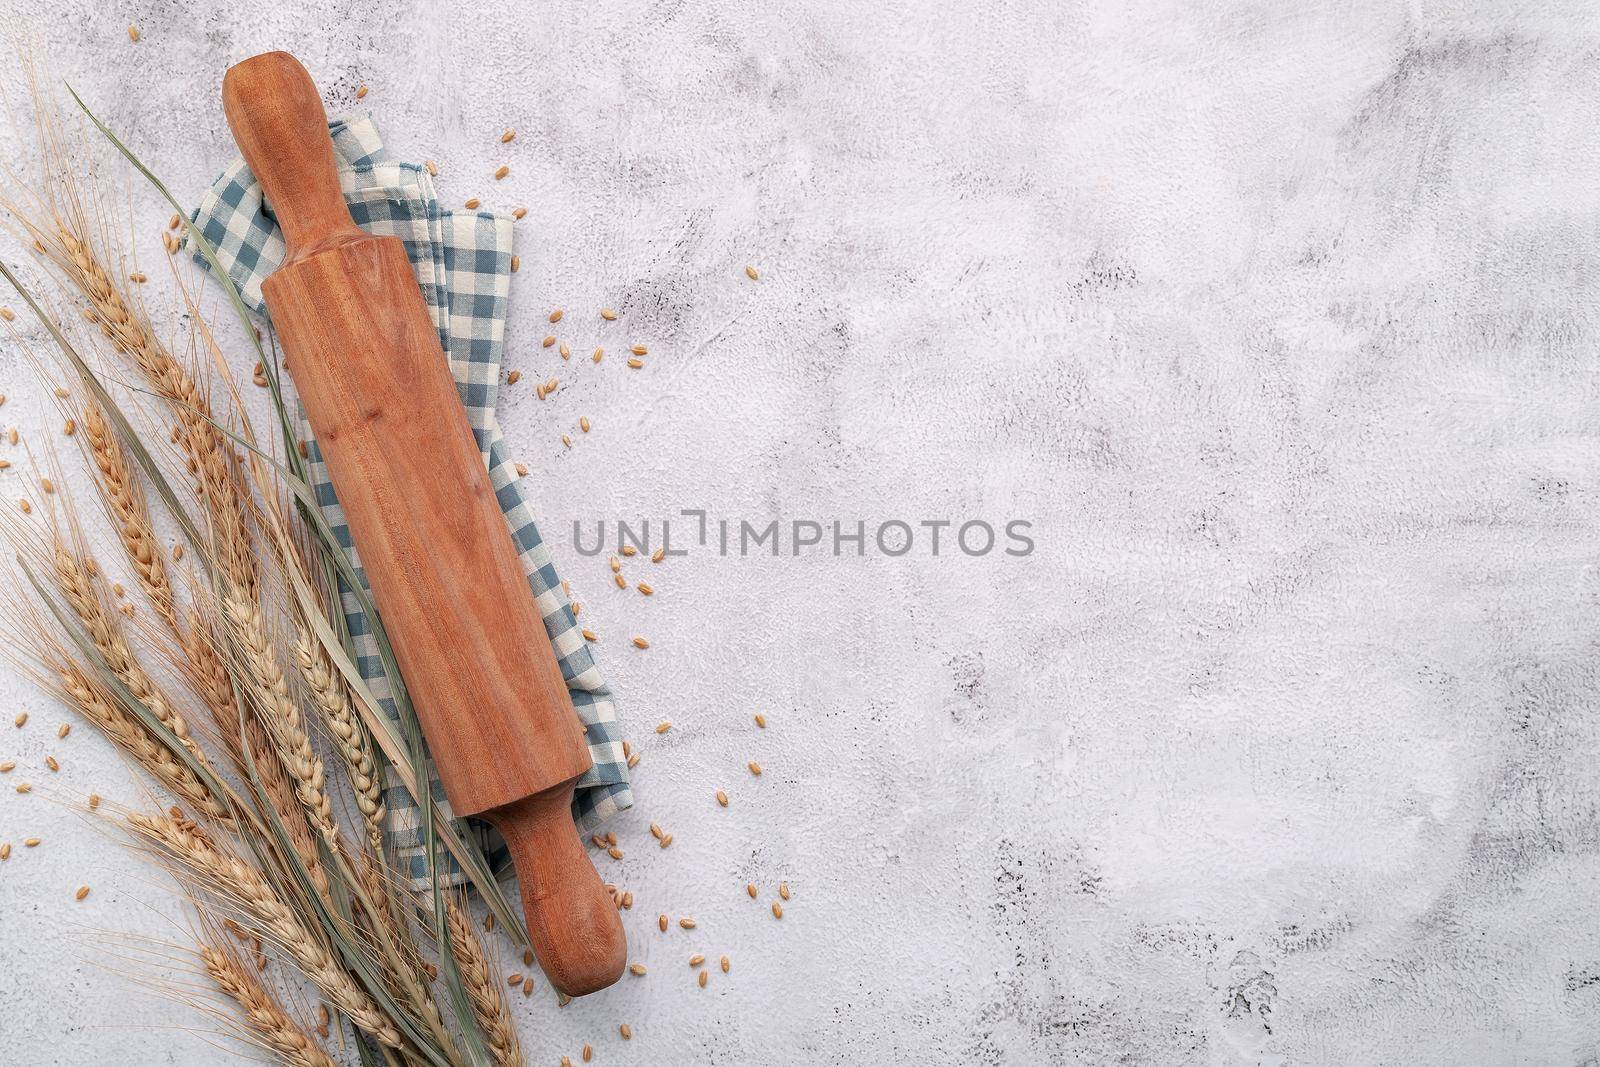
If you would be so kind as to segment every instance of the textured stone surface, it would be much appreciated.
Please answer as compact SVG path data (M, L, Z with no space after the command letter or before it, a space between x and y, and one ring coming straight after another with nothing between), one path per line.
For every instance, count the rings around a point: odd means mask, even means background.
M0 3L2 17L191 199L231 152L216 96L225 65L269 46L294 49L344 110L358 85L397 150L439 160L445 196L524 205L506 422L642 750L636 810L617 822L627 858L601 870L637 894L628 930L649 975L559 1011L545 988L517 1004L535 1064L595 1042L600 1063L1582 1063L1600 1053L1596 757L1600 739L1600 362L1596 358L1599 40L1590 5L1244 4L471 3L227 4L192 1ZM28 728L0 727L0 756L24 761L0 794L0 839L45 838L0 867L0 1059L28 1064L215 1063L205 1018L148 987L188 924L163 879L61 803L92 789L132 800L137 789L87 728L56 742L58 714L7 673L4 706L35 709ZM572 548L573 519L669 517L684 507L738 520L1031 519L1038 549L1026 558L932 554L723 558L708 550L625 572L657 587L647 602ZM3 350L7 418L30 426L46 408L14 345ZM121 177L148 263L165 210ZM552 305L577 356L607 346L601 367L538 347ZM734 972L696 989L686 959L731 954ZM654 931L659 911L698 918L694 933ZM766 910L780 878L795 890L781 923ZM652 349L644 372L616 358L635 339ZM6 159L26 166L32 143L12 133ZM552 373L564 387L540 403L531 384ZM647 838L651 819L676 835L665 852Z

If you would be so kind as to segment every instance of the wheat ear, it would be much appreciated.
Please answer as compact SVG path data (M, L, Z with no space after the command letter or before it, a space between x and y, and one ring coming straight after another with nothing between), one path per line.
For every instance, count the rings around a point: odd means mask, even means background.
M226 822L231 818L229 810L190 769L163 744L151 735L141 722L118 705L105 690L77 665L61 658L53 667L60 681L63 695L75 710L91 721L114 742L127 751L153 776L192 808L215 820Z
M112 614L106 607L85 563L58 540L51 556L58 587L87 632L108 667L139 701L144 704L203 765L207 762L204 753L190 736L185 721L139 663Z
M404 1040L395 1023L339 965L325 942L311 932L280 897L260 871L217 846L213 841L186 830L172 818L135 812L125 817L135 832L163 850L191 873L193 882L239 908L263 933L282 948L311 982L359 1028L387 1047L401 1048Z
M275 657L259 607L237 590L225 599L224 608L246 669L253 681L268 732L277 743L277 750L294 784L295 790L312 824L334 849L338 847L338 830L327 793L324 765L314 750L299 707L290 693L286 678Z
M206 705L239 773L248 779L248 767L252 762L266 800L279 817L295 852L323 900L330 899L330 883L305 814L275 746L254 714L246 716L241 736L240 711L232 679L215 646L215 629L195 612L190 612L187 633L176 633L185 653L184 671Z
M381 854L384 810L382 785L371 742L362 723L358 720L345 683L329 661L325 651L313 636L299 629L295 648L297 664L316 708L320 711L347 766L357 805L363 817L369 841L376 853Z
M56 231L61 246L58 260L69 278L88 300L93 319L119 352L133 359L152 386L173 408L182 430L181 440L199 484L201 498L214 527L219 559L232 582L253 591L256 583L256 561L248 520L248 494L243 491L226 439L215 424L208 399L185 367L166 350L146 318L133 310L125 296L96 255L91 243L74 231L67 219L57 218Z
M291 1067L335 1067L334 1063L310 1035L291 1018L271 990L260 981L252 969L242 964L234 952L211 945L200 945L199 955L206 972L223 992L241 1007L253 1038Z
M84 404L81 413L83 439L97 476L97 483L115 525L126 555L132 563L140 585L160 618L175 632L178 626L174 594L161 549L154 536L150 514L135 473L119 440L108 424L99 405L91 400Z
M500 980L474 930L474 925L453 900L446 898L446 906L452 954L473 1012L497 1067L521 1067L524 1061L515 1028L500 990Z

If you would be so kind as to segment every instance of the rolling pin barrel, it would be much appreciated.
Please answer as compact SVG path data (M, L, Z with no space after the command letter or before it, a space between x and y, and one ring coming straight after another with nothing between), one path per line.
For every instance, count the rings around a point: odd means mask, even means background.
M227 72L222 93L232 132L284 231L288 256L262 287L292 374L324 458L454 811L488 819L506 836L516 866L534 949L555 987L571 996L593 991L618 979L626 961L626 945L616 907L586 855L571 814L574 784L592 765L575 710L409 260L399 239L367 235L355 226L343 200L325 115L315 85L294 57L278 51L248 59Z

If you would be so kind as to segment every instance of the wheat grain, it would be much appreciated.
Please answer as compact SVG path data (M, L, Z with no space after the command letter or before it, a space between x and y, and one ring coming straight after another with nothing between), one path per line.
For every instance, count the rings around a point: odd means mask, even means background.
M784 902L790 900L790 891L786 881L780 884L778 891L781 898Z
M83 901L90 893L90 888L87 884L78 888L74 895L76 901Z
M719 788L716 792L715 796L719 806L727 807L729 803L729 799L727 793Z
M513 220L520 220L525 217L527 213L527 208L519 206L513 210L512 214Z
M708 972L704 971L700 971L697 979L697 983L700 988L706 988L708 981Z
M629 1024L623 1023L619 1025L619 1034L623 1040L631 1040L632 1036L632 1030Z
M758 777L762 774L762 768L760 764L754 761L751 761L746 765L751 774Z
M510 170L508 165L500 165L493 174L494 180L502 180L509 175Z
M698 967L705 961L705 955L696 952L695 954L691 955L688 962L690 967Z
M723 954L720 958L720 968L725 974L730 972L731 966L731 962L729 956Z
M635 344L630 349L631 353L636 356L644 356L648 354L647 346L640 344Z
M781 904L775 900L771 906L772 913L775 919L782 919L783 911Z
M681 929L690 930L696 928L697 924L693 918L687 917L681 917L678 922Z
M646 649L649 647L649 643L643 636L635 636L632 640L632 644L637 648L642 649Z
M744 268L747 277L753 281L759 280L759 273L754 266L748 265Z

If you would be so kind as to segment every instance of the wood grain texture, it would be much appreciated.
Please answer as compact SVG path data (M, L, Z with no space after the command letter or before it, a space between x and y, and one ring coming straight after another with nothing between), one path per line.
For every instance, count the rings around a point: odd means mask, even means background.
M606 985L620 974L625 946L616 913L580 843L570 812L573 782L592 766L582 730L432 323L400 240L367 235L355 227L341 197L321 101L306 71L286 53L268 53L230 68L222 90L230 127L283 227L289 256L262 288L303 401L455 813L490 817L513 842L539 956L556 986L573 995Z

